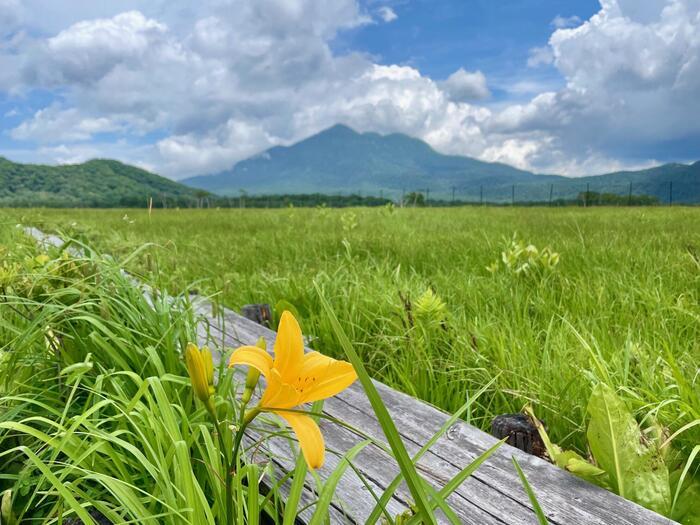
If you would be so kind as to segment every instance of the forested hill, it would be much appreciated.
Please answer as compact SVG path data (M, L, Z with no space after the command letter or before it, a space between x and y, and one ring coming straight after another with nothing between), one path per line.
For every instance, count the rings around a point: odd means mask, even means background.
M15 163L0 156L0 206L94 207L145 206L150 196L154 201L154 205L162 205L163 199L171 205L182 204L191 204L201 191L186 186L136 167L113 160L93 160L80 164L55 166Z

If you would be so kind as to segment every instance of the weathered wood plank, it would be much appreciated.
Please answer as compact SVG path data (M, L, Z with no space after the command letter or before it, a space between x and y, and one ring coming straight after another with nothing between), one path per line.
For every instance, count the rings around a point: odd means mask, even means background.
M512 466L511 455L516 457L530 480L551 523L556 524L670 524L672 521L604 490L587 483L544 461L504 444L457 492L457 510L461 502L467 512L479 508L493 523L536 523L530 503ZM422 473L431 481L441 484L496 442L493 437L463 422L455 424L448 437L444 435L419 463ZM414 452L436 432L449 416L433 407L375 381L384 401L395 420L410 452ZM360 387L356 384L332 400L327 401L323 411L361 429L376 439L385 440L382 431L375 419L369 403ZM210 321L215 331L222 333L227 345L251 344L261 336L265 337L271 349L276 333L241 317L229 310L224 309L221 322ZM331 447L335 431L327 439ZM490 523L477 519L475 523Z

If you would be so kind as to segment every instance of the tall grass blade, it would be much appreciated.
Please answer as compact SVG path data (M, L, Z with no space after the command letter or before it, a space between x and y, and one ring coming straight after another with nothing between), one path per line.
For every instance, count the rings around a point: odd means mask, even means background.
M512 461L515 467L519 477L524 487L540 525L549 525L548 520L542 509L530 484L515 457L516 456L512 456Z
M431 508L422 480L408 454L397 429L373 382L335 315L318 284L314 281L314 286L317 292L324 310L331 323L334 334L354 368L383 430L408 487L413 497L416 508L426 524L435 524L436 520Z

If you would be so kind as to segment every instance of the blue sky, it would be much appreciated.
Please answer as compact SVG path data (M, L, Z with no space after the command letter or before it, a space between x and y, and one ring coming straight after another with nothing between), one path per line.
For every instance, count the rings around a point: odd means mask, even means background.
M445 78L460 67L470 70L482 70L488 77L517 80L532 73L527 71L527 61L530 48L546 45L554 27L553 22L557 17L587 19L598 11L601 5L596 1L515 0L497 1L490 0L455 1L407 0L387 4L398 17L390 23L366 25L338 37L337 48L348 50L358 49L373 54L381 63L413 65L423 73L434 78ZM550 76L562 81L555 68L551 67ZM377 2L365 2L364 5L371 9Z
M78 162L94 157L113 157L176 178L218 171L276 144L289 144L341 121L360 131L402 132L425 140L439 151L503 162L539 172L581 175L674 161L688 162L700 158L700 5L699 0L572 0L439 0L104 0L96 3L79 0L0 0L0 154L17 161L55 163Z

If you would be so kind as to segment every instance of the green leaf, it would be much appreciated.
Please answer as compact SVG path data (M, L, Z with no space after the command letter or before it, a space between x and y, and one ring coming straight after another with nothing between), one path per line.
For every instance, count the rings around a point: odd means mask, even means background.
M514 465L529 498L540 525L549 525L547 518L538 501L533 489L532 488L514 455L511 458Z
M281 317L282 313L286 310L290 311L296 319L301 319L298 309L291 303L283 299L281 299L275 304L274 309L276 314L278 318Z
M587 461L575 452L571 451L562 453L562 459L566 459L564 466L566 470L585 480L608 490L610 489L609 475L605 470L601 469Z
M366 446L370 444L370 440L364 440L351 448L343 457L334 471L328 477L324 484L316 504L316 509L308 525L320 525L324 523L328 516L328 509L336 492L336 488L346 469L354 459Z
M685 525L700 525L700 482L694 480L686 485L679 495L673 512L670 517L674 520Z
M307 465L302 453L299 453L297 459L295 467L292 476L292 482L289 494L285 506L283 518L283 525L294 525L300 500L304 488L304 484L307 472ZM311 413L321 413L323 405L323 400L313 402Z
M589 445L598 466L609 474L611 488L618 494L656 512L666 515L669 511L671 499L668 470L657 448L646 445L638 424L622 401L608 385L600 383L594 387L588 406L588 411L591 417L587 434Z
M671 518L682 523L687 524L700 525L700 481L694 479L688 475L692 464L697 456L700 452L700 445L696 445L693 449L682 470L678 469L670 475L671 485L674 490L674 495L670 515Z
M552 443L542 423L535 415L532 407L528 406L523 409L537 429L540 436L544 444L548 455L551 461L559 467L566 470L583 479L609 490L609 480L606 472L587 461L581 456L575 452L570 450L563 450L556 444Z

